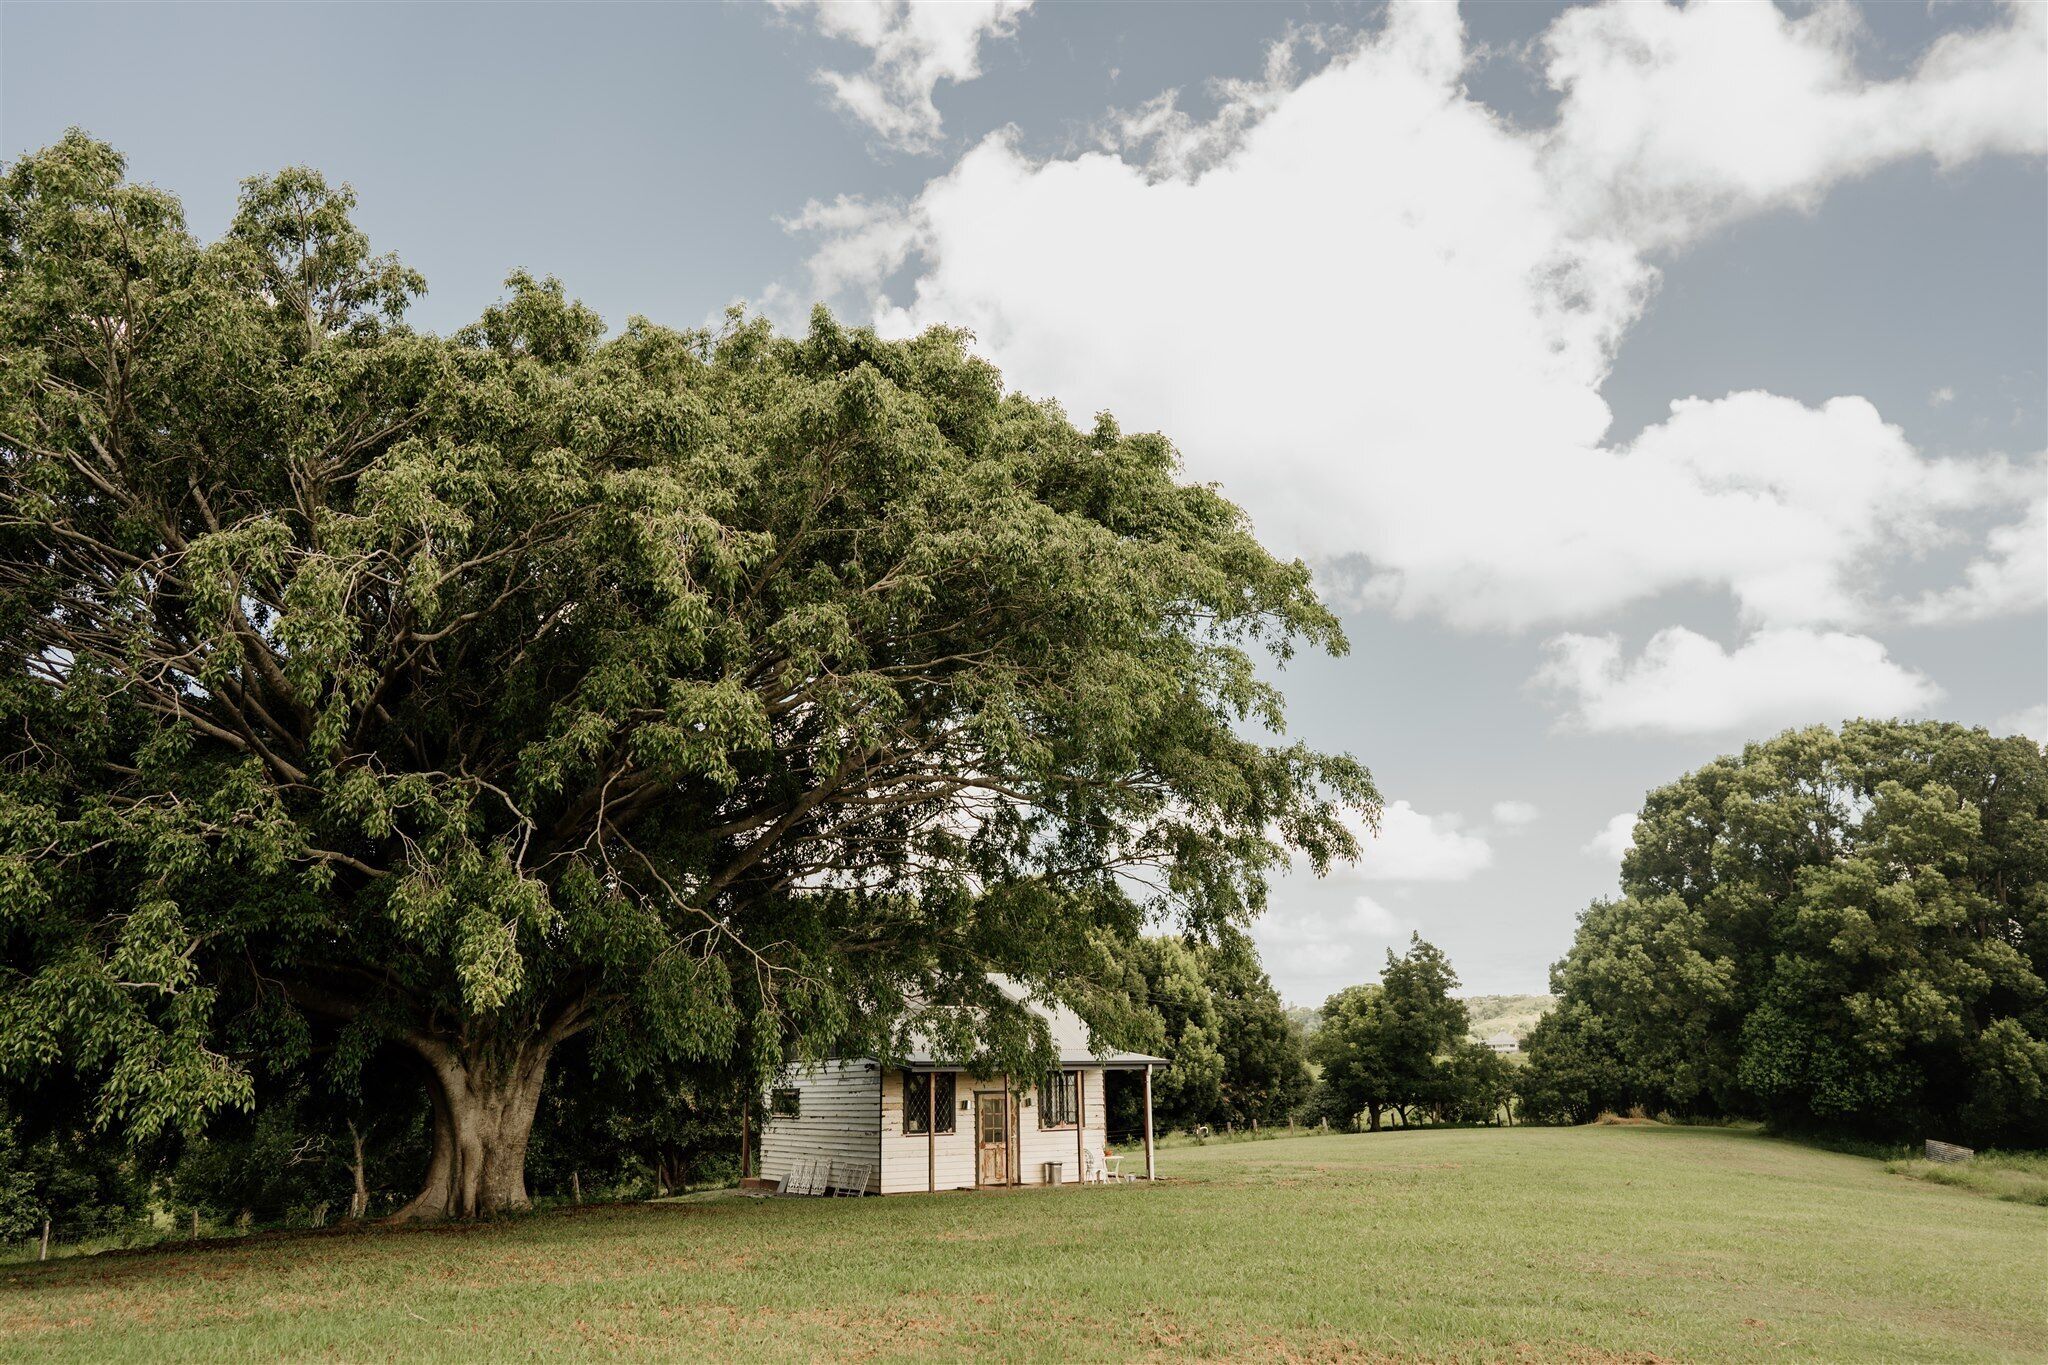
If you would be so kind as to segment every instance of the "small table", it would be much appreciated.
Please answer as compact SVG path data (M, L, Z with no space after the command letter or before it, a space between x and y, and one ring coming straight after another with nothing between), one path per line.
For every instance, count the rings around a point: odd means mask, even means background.
M1123 1156L1105 1154L1103 1161L1106 1181L1119 1182L1124 1179L1120 1169Z

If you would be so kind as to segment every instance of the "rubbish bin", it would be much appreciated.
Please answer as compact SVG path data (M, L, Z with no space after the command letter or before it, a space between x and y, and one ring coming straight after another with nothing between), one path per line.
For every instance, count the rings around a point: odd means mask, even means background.
M1064 1164L1060 1161L1047 1161L1042 1164L1042 1174L1043 1182L1049 1185L1057 1185L1063 1182L1063 1174Z

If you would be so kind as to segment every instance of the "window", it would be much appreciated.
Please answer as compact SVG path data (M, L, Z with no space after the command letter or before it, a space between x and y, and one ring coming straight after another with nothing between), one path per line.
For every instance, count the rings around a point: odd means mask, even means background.
M1079 1073L1075 1071L1049 1073L1039 1085L1039 1128L1045 1129L1075 1126L1079 1117L1078 1088Z
M926 1135L928 1121L936 1115L936 1133L949 1134L955 1132L955 1077L953 1073L905 1072L904 1080L903 1133L908 1134Z
M770 1116L774 1118L800 1118L800 1092L795 1088L777 1088L771 1092Z

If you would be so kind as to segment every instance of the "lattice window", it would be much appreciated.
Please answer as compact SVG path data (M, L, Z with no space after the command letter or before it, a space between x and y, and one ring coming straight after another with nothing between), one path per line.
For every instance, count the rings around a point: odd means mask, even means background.
M777 1088L771 1092L770 1116L777 1118L800 1118L800 1091L795 1088Z
M1043 1129L1075 1126L1079 1118L1078 1087L1079 1072L1063 1071L1048 1074L1039 1084L1039 1126Z
M955 1131L955 1079L953 1073L906 1072L904 1078L903 1133L922 1135L928 1132L927 1124L935 1117L937 1134L948 1134Z
M925 1134L928 1130L928 1122L931 1116L932 1088L932 1077L930 1073L906 1072L903 1079L903 1100L902 1131L906 1134Z

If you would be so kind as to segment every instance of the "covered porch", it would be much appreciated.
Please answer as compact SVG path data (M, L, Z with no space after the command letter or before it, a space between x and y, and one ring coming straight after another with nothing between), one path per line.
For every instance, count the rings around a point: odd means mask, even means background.
M912 1058L883 1072L880 1104L883 1193L934 1192L942 1190L1099 1182L1114 1177L1156 1179L1157 1167L1151 1100L1151 1072L1164 1060L1133 1054L1104 1058L1063 1058L1059 1070L1029 1081L1011 1076L981 1076L926 1058ZM1118 1151L1111 1147L1109 1089L1112 1080L1135 1087L1139 1101L1138 1153Z

